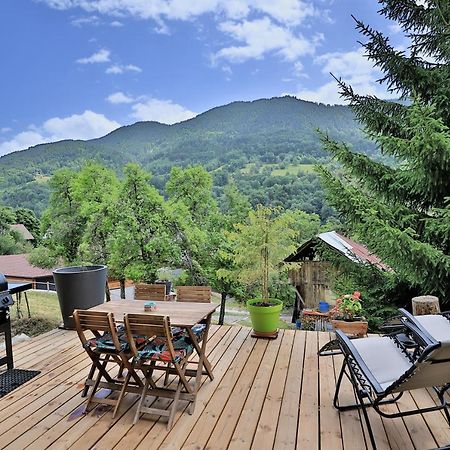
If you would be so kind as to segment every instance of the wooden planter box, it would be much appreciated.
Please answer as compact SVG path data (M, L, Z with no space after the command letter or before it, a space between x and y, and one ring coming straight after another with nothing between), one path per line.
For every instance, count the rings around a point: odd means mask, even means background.
M332 325L334 330L338 329L348 335L355 335L361 337L367 335L368 327L368 321L353 321L335 320L331 320Z

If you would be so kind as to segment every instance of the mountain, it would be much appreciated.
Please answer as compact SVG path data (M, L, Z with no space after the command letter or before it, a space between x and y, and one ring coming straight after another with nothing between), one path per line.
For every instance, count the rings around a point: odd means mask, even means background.
M176 165L201 164L214 174L216 186L218 190L232 177L241 188L252 197L253 202L281 203L289 207L300 207L305 199L299 201L300 191L286 189L303 177L308 185L315 184L315 190L320 189L308 165L313 163L326 161L327 157L322 150L316 130L319 128L335 138L349 143L362 152L372 154L378 152L373 144L365 139L350 109L344 106L331 106L304 101L291 97L283 97L244 102L236 102L212 109L192 119L172 125L167 125L155 122L141 122L119 128L103 137L87 141L69 140L40 145L0 157L0 202L11 206L32 208L39 214L46 206L49 191L47 180L54 171L63 167L78 168L87 160L96 160L120 172L126 162L138 162L153 173L153 183L162 190L171 167ZM306 210L319 210L323 205L307 205ZM274 186L286 186L274 194Z

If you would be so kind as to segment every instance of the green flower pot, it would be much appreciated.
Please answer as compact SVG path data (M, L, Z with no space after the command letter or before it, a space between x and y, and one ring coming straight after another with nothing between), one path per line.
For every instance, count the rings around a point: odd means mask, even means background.
M280 300L270 299L265 303L270 303L270 306L261 306L257 305L264 301L260 299L247 300L247 308L250 313L253 328L255 332L268 333L274 332L278 329L279 317L283 304Z

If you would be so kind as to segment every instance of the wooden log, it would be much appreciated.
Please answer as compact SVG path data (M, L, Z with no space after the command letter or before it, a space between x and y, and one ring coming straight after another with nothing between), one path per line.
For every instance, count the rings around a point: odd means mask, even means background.
M412 307L413 315L417 315L436 314L440 313L439 299L437 297L429 295L421 296L412 298Z

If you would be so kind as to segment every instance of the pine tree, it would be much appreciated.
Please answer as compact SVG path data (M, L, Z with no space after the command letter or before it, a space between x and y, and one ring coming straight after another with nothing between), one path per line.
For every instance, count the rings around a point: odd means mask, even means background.
M341 94L347 101L370 138L375 140L383 153L394 160L394 164L383 164L351 150L348 145L336 142L321 134L324 146L342 166L344 175L338 178L323 166L318 169L331 204L342 214L351 232L367 245L369 249L381 256L394 270L400 279L420 293L435 293L443 302L450 300L450 40L450 2L446 0L378 0L382 7L380 13L388 19L397 21L411 42L407 51L396 50L386 36L356 19L356 27L367 40L363 45L367 58L385 74L381 80L391 92L397 93L404 102L387 101L371 96L357 95L349 85L338 79Z

